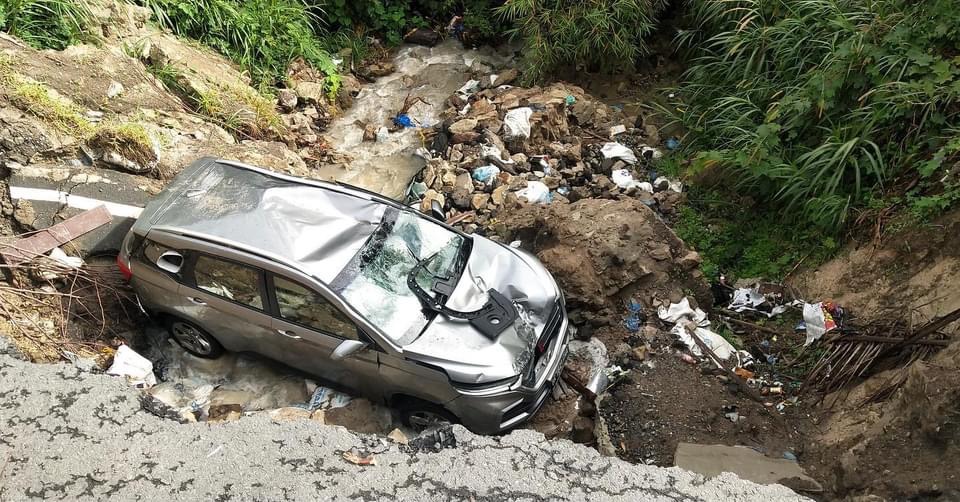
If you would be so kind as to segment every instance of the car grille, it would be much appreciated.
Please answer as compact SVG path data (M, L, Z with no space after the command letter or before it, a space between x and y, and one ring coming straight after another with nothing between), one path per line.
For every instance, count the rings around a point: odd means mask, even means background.
M535 349L534 367L539 367L541 360L545 358L549 358L549 348L554 339L560 334L560 330L563 323L564 310L558 302L554 307L546 324L542 333L537 341ZM537 378L540 376L538 371Z

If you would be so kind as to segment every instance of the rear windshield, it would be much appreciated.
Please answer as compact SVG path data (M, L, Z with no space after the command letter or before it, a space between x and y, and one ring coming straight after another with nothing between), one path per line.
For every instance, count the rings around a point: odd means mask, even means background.
M458 280L466 259L466 249L464 237L413 213L390 208L385 214L380 226L341 274L331 284L332 289L343 297L368 320L400 346L407 345L417 338L434 314L424 310L419 300L407 285L408 275L421 260L433 257L416 278L417 284L430 293L437 277L450 277Z

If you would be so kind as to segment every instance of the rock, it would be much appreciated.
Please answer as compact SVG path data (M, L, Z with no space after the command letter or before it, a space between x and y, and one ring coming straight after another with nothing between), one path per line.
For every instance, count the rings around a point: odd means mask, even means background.
M442 206L445 206L445 196L432 189L428 189L425 194L421 202L420 207L421 212L428 214L430 213L432 205L432 201L435 200Z
M359 93L362 88L361 84L357 78L349 73L345 75L341 75L341 86L337 94L337 105L342 109L346 109L353 106L354 99Z
M506 160L511 158L510 153L502 139L494 132L490 129L485 129L483 133L483 138L485 142L501 151L500 160Z
M471 118L466 118L458 121L450 125L449 130L454 136L469 133L473 131L478 125L478 120Z
M522 153L516 153L510 157L516 165L520 166L521 165L526 165L528 161L528 157Z
M377 136L377 127L372 124L368 124L364 126L363 141L375 141ZM431 184L427 182L428 186Z
M238 404L223 404L221 405L210 405L208 412L208 422L222 422L238 420L242 414L242 407Z
M322 409L318 409L313 412L310 416L310 420L322 424L326 424L326 411Z
M107 90L106 93L108 99L112 99L122 94L124 90L124 86L119 82L115 81L111 81Z
M311 81L300 81L295 84L295 90L297 95L307 103L316 104L325 104L327 95L325 86L321 81L320 83Z
M586 444L591 443L595 441L595 425L593 420L587 417L579 416L574 419L573 426L573 430L571 434L571 440L577 443Z
M672 255L670 251L670 247L664 243L651 243L650 248L649 255L656 260L661 261L670 259Z
M381 61L367 66L361 70L362 74L373 78L377 78L391 74L395 71L395 65L389 61Z
M284 88L283 89L279 89L277 102L279 106L285 110L290 111L296 108L298 101L297 93L292 89Z
M29 200L23 199L19 199L15 204L15 208L13 214L13 218L21 225L28 228L32 228L36 220L37 216L32 204Z
M648 144L654 146L658 145L661 141L658 128L654 125L650 124L644 125L644 134L646 138Z
M490 195L485 193L478 193L473 195L471 202L471 206L476 210L480 209L485 208L490 199Z
M646 345L641 345L634 348L631 353L631 357L636 361L642 362L646 359L647 351L648 350Z
M450 142L455 144L468 143L472 144L477 142L481 136L480 133L473 131L466 132L453 134L451 136Z
M311 418L311 413L308 409L296 407L285 407L272 410L269 411L269 416L273 421L278 423L299 420Z
M451 202L456 209L467 210L471 207L472 193L470 190L457 188L451 195Z
M510 68L498 74L496 79L494 80L493 85L495 87L512 84L519 76L519 71L515 68Z
M403 445L408 445L409 441L405 434L399 429L395 428L386 437L394 442Z
M691 250L685 255L680 259L680 266L686 270L692 270L700 266L702 259L698 252Z
M416 28L405 34L404 41L409 43L431 47L435 46L442 38L441 34L434 30L426 28Z
M491 196L491 199L494 205L499 206L503 206L504 202L505 195L509 187L506 185L501 185L494 189Z
M469 173L462 173L458 175L457 174L454 184L455 189L467 190L468 191L473 191L474 187L473 180Z
M643 336L646 340L652 340L657 337L660 332L658 328L652 325L644 325L641 332Z
M542 180L547 187L552 190L556 190L560 185L561 180L562 182L562 177L558 176L545 176Z

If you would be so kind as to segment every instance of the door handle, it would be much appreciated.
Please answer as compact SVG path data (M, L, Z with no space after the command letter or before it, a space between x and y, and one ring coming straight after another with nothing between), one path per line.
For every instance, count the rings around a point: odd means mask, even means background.
M199 305L206 305L206 302L200 298L196 297L189 297L188 299L193 303Z
M288 330L278 329L277 328L277 332L282 335L291 339L298 340L302 339L303 338L297 335L293 332Z

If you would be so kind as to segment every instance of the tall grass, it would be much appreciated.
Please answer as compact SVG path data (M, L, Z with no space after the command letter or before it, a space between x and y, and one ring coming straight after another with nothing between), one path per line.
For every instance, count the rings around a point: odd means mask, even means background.
M49 48L60 50L71 44L96 39L87 28L91 25L91 13L87 0L1 0L0 5L0 31L6 31L36 48L44 49Z
M255 84L273 86L284 80L287 67L294 58L302 58L327 75L328 90L335 95L340 83L337 69L317 36L322 30L321 11L302 0L137 0L153 10L155 17L160 23L179 35L196 39L229 57L250 73Z
M667 0L510 0L495 10L502 19L515 25L508 33L524 43L523 57L526 67L525 77L531 80L540 80L559 69L583 66L595 70L613 71L632 68L638 57L649 53L644 38L654 30L657 16L667 5Z
M698 165L729 170L742 187L780 206L789 214L821 226L838 228L846 222L852 210L886 186L902 180L929 181L957 154L954 149L932 169L929 163L957 134L947 126L959 124L960 65L955 57L960 35L960 11L953 0L688 0L692 29L680 32L677 41L694 55L670 114L690 132L686 145L704 151Z

